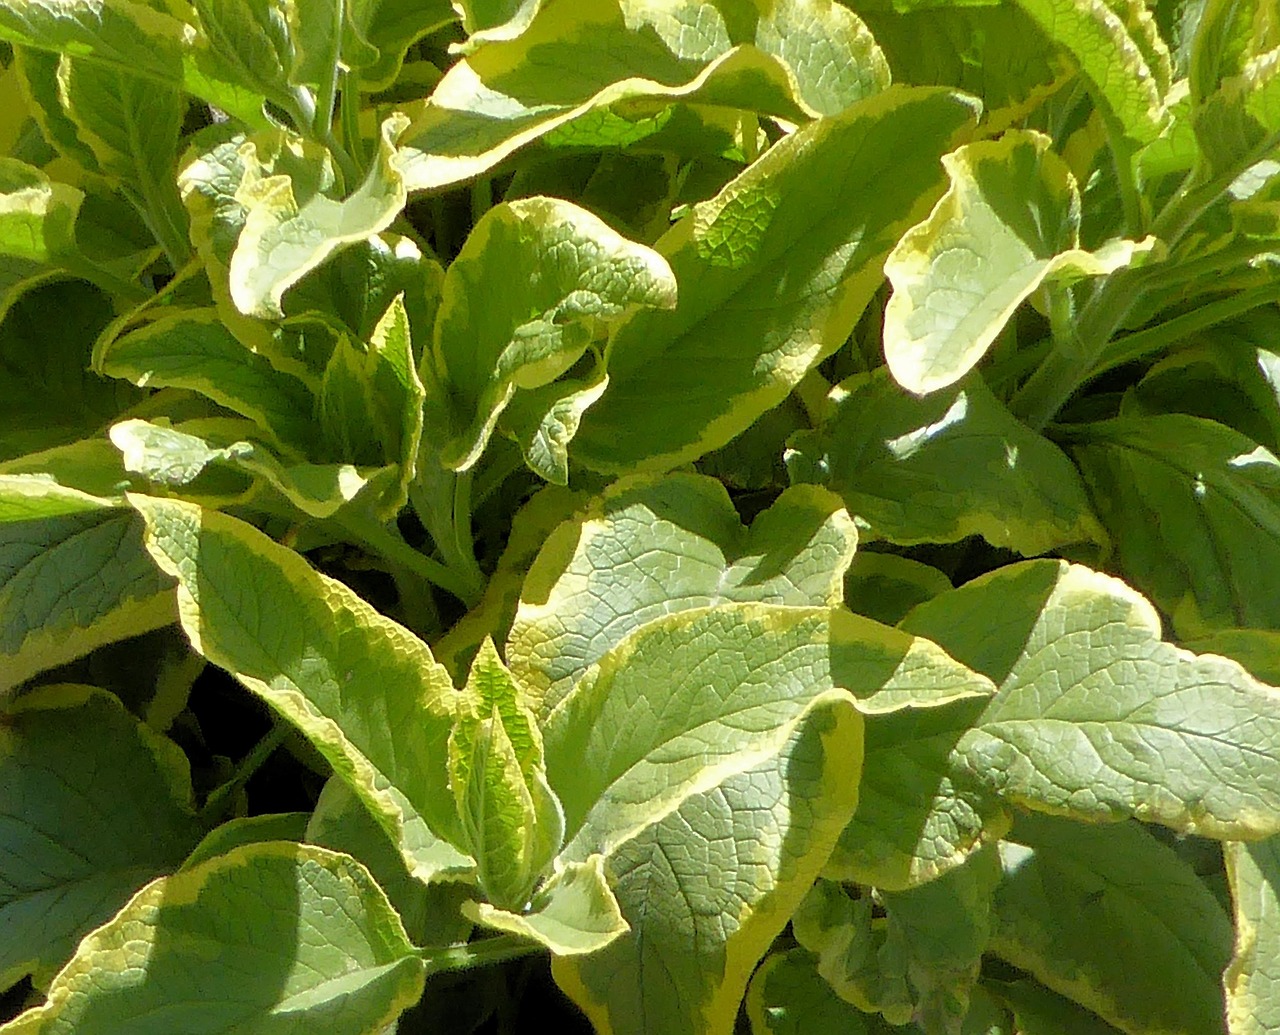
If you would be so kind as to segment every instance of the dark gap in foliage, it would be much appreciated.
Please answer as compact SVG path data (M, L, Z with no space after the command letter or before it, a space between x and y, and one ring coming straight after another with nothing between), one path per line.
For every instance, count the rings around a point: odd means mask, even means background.
M0 995L0 1023L6 1023L20 1014L23 1010L34 989L30 978L24 978Z

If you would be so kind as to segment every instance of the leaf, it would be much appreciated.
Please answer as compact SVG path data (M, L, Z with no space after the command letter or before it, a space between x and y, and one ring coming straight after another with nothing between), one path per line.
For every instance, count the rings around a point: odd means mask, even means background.
M853 13L835 4L800 0L732 4L717 0L686 0L657 10L638 0L584 0L543 5L519 37L489 43L450 68L403 139L408 155L405 174L411 190L436 189L480 175L523 146L580 117L628 100L686 101L752 110L796 120L835 113L889 85L887 66L869 33ZM571 70L572 74L548 74L547 69Z
M105 644L170 624L174 618L169 581L153 568L141 544L141 524L136 515L70 490L58 491L56 484L0 478L0 508L11 510L0 525L0 695L11 690L39 672L70 662ZM26 508L32 519L24 520Z
M527 466L540 477L552 484L567 485L569 477L569 447L587 409L598 401L609 385L602 364L597 364L586 378L567 377L537 389L515 395L500 419L500 429L517 443Z
M1023 807L1097 822L1131 816L1208 837L1264 837L1278 830L1280 783L1280 694L1252 678L1237 664L1212 655L1199 656L1160 641L1160 618L1145 599L1117 579L1066 562L1046 561L1007 566L919 606L903 623L904 629L935 641L953 657L995 680L1001 687L955 748L954 764L965 779ZM989 615L1007 616L992 632Z
M198 837L186 759L172 743L155 735L129 715L113 695L86 687L61 685L32 690L4 706L0 755L0 811L5 849L0 870L0 925L6 933L0 945L0 987L6 988L30 972L39 988L70 958L80 937L110 918L134 892L153 877L176 868Z
M1156 54L1157 39L1143 39L1139 32L1130 33L1121 15L1104 0L1017 0L1020 7L1035 20L1048 37L1069 52L1092 87L1091 93L1096 103L1129 139L1143 144L1158 136L1164 127L1162 87L1167 88L1167 49L1160 55L1166 63L1165 67L1152 68L1148 61Z
M952 588L950 579L936 568L895 554L870 552L864 549L856 555L845 578L844 604L852 611L888 625L896 624L916 605Z
M147 521L147 548L161 568L179 579L179 613L184 628L198 652L227 670L300 729L356 793L395 842L413 876L423 880L468 869L471 863L458 847L460 834L446 775L446 745L453 722L453 689L448 677L420 640L377 612L342 584L313 571L301 557L236 519L186 503L134 496L129 500Z
M1231 927L1226 912L1194 872L1169 849L1136 824L1095 826L1069 823L1057 818L1021 815L1009 840L1000 845L1006 877L995 893L999 922L991 947L995 953L1026 970L1047 986L1082 1003L1122 1030L1184 1032L1190 1035L1218 1035L1222 1030L1223 1006L1221 976L1230 955Z
M44 172L16 159L0 157L0 254L30 262L57 265L59 261L78 251L75 241L75 223L84 194L75 187L51 180Z
M415 945L442 946L465 942L472 932L472 925L461 913L461 905L473 890L465 884L439 882L427 885L411 876L398 848L353 790L339 778L331 777L325 784L305 830L305 841L353 856L369 871L400 917L410 939Z
M1280 547L1280 462L1272 452L1235 431L1214 422L1178 413L1121 419L1087 425L1071 435L1071 447L1099 513L1113 538L1119 568L1167 614L1182 637L1200 636L1229 625L1280 629L1280 600L1257 576Z
M1208 0L1196 26L1190 50L1189 84L1193 101L1200 105L1213 94L1223 82L1241 74L1250 61L1279 43L1273 14L1264 4L1251 0L1236 3L1229 0Z
M534 887L561 847L565 822L559 802L546 783L542 736L526 694L500 659L491 639L482 642L457 705L458 716L449 740L450 783L470 852L476 860L478 880L490 904L516 913L528 906Z
M548 948L558 957L598 953L628 929L604 874L601 856L595 855L582 861L564 864L540 891L529 913L508 912L485 902L464 904L463 911L471 920L486 927L532 939Z
M1280 976L1277 972L1277 962L1280 958L1280 930L1277 926L1280 904L1277 900L1277 888L1280 884L1280 838L1273 837L1253 844L1234 842L1224 847L1234 904L1236 937L1234 954L1224 977L1227 1001L1227 1027L1232 1035L1259 1035L1280 1026Z
M839 1032L845 1035L882 1035L892 1030L876 1016L864 1013L838 997L828 982L819 975L816 968L817 958L804 947L769 956L752 979L745 1004L753 1035L807 1035L812 1032Z
M261 95L284 107L291 103L288 91L293 46L283 5L269 0L191 0L204 36L225 67L233 72L236 80Z
M586 669L638 627L667 613L733 601L752 600L795 605L832 605L840 602L842 577L857 543L852 523L831 494L811 487L789 490L747 530L742 525L722 485L704 476L673 474L659 478L622 479L551 534L529 570L507 642L506 659L544 717L567 695Z
M977 534L996 546L1033 556L1074 543L1107 543L1106 533L1093 513L1078 472L1059 448L1017 421L978 377L967 378L959 387L919 399L899 389L883 369L851 377L832 390L820 428L793 436L786 463L794 481L818 481L839 494L870 536L905 545L952 542Z
M27 1015L33 1032L75 1031L86 1035L167 1030L235 1030L263 1035L299 1025L340 1035L359 1035L382 1030L422 994L424 969L387 899L355 860L316 847L277 842L246 846L148 885L112 920L82 942L74 958L50 986L48 1002Z
M377 48L377 57L360 67L360 78L364 89L377 90L390 87L397 81L407 50L420 39L456 21L456 14L448 0L351 0L347 4L348 32L357 34L363 46Z
M229 265L231 298L242 313L263 318L281 317L281 299L286 290L340 247L364 240L388 228L406 202L403 160L395 144L409 122L397 113L382 123L378 153L363 182L344 200L333 199L334 176L329 155L288 137L277 137L276 146L291 153L259 156L259 145L251 141L244 146L245 175L235 194L248 211ZM279 165L291 171L276 171Z
M864 714L890 711L922 696L965 696L988 687L983 678L955 663L932 644L838 610L753 603L726 604L684 611L650 621L602 657L543 722L548 779L565 809L567 860L595 852L608 853L679 806L684 799L714 787L726 777L778 754L807 713L855 695Z
M911 891L877 896L886 915L883 920L872 919L876 901L865 891L855 898L833 882L819 880L793 916L793 929L800 944L817 956L817 970L841 998L869 1013L880 1013L888 1024L906 1024L915 1018L924 1031L956 1031L969 1009L969 1000L993 926L992 894L1001 877L999 862L993 850L974 855L965 865Z
M562 200L537 197L497 205L482 216L446 273L432 347L433 375L448 397L447 439L440 448L442 462L452 470L467 470L477 462L499 418L518 391L546 387L571 368L599 333L639 307L674 308L677 284L665 260L649 248L626 240L585 210ZM499 305L476 306L476 298L501 300Z
M1261 681L1274 686L1280 686L1280 631L1249 629L1222 629L1205 636L1185 641L1182 646L1199 654L1217 654L1237 661Z
M631 930L601 952L588 957L558 960L552 965L556 980L589 1016L598 1030L643 1035L697 1031L731 1033L750 974L811 884L856 801L861 752L861 722L852 708L833 703L818 707L799 723L781 749L683 800L677 808L613 850L606 861L611 883Z
M270 361L239 343L213 310L170 311L145 326L99 346L94 357L94 368L110 376L127 379L141 386L186 388L202 393L214 401L254 421L283 446L305 453L315 437L312 420L314 397L302 381L273 367Z
M455 6L461 17L463 28L469 37L467 47L472 50L479 43L514 39L527 29L530 22L548 0L456 0Z
M302 842L309 816L303 811L238 817L223 823L211 830L196 844L182 864L181 869L189 869L243 846L278 841Z
M1061 996L1026 978L1014 982L1002 983L988 982L985 987L992 990L1013 1011L1019 1035L1057 1035L1067 1030L1074 1035L1115 1035L1117 1030L1070 999Z
M1044 285L1111 273L1132 264L1155 247L1155 241L1111 241L1093 253L1079 248L1080 199L1075 180L1065 163L1050 148L1050 138L1033 131L1009 131L1000 140L969 143L942 158L951 185L926 220L906 231L884 264L894 291L885 311L884 350L893 377L911 392L926 394L956 383L976 365L1020 305Z
M668 469L725 444L789 394L806 372L843 343L882 280L881 263L905 228L922 217L939 181L937 160L973 122L972 101L946 91L894 89L799 130L776 145L710 201L701 203L656 244L674 270L681 292L674 312L640 312L615 332L606 354L611 385L603 398L589 410L574 441L573 457L594 469L612 473L642 469ZM664 372L679 368L678 380Z

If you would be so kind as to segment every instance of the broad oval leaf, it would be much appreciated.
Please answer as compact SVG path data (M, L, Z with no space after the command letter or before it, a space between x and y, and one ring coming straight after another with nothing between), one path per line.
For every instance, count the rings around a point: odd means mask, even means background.
M50 1035L74 1031L80 1035L158 1035L180 1031L235 1031L250 1035L277 1035L306 1028L341 1035L363 1035L384 1029L421 995L425 969L382 891L354 859L312 846L274 842L242 847L146 886L107 924L86 938L50 987L47 1002L18 1020L19 1031Z
M1032 131L1011 131L998 140L970 143L943 157L951 186L926 219L903 235L884 265L894 291L885 311L884 351L894 378L907 389L922 395L956 383L979 361L1021 303L1050 279L1065 280L1108 274L1126 266L1153 247L1155 242L1112 241L1094 253L1079 249L1080 194L1068 166L1050 148L1050 138Z
M822 489L805 487L788 490L746 530L721 484L702 475L674 474L659 478L639 477L621 480L550 534L529 570L507 642L506 659L545 717L568 693L587 668L636 628L667 613L731 601L752 601L801 606L836 605L841 599L842 577L854 553L857 532L836 498Z
M906 227L922 218L940 183L938 161L974 123L973 100L946 90L893 89L801 129L777 144L711 200L699 204L655 245L673 268L681 292L674 312L639 312L614 333L607 352L610 388L588 412L574 441L573 457L596 470L618 473L642 469L669 469L725 444L786 397L811 367L842 345L882 280L882 263Z
M137 890L157 875L175 870L199 837L186 758L175 746L135 720L112 694L82 686L58 685L32 691L7 704L0 719L0 835L6 848L0 861L0 986L7 987L30 972L39 988L69 959L80 938L108 919Z
M1280 831L1280 691L1257 681L1236 663L1211 655L1198 656L1162 641L1160 617L1145 599L1117 579L1066 562L1042 561L1004 567L917 607L902 624L905 629L931 638L962 662L996 680L1000 689L956 745L953 764L967 781L999 794L1004 800L1037 810L1094 821L1135 817L1211 837L1261 837ZM986 616L1008 616L993 630Z
M454 470L467 470L477 462L499 418L518 391L545 388L570 369L601 331L640 307L673 308L676 303L676 280L665 260L650 248L626 240L595 216L573 204L553 198L533 197L495 206L479 220L445 276L432 347L433 373L449 402L445 441L438 446L443 464Z
M417 637L379 613L341 583L315 572L302 557L237 519L187 503L131 495L130 500L147 522L147 547L159 567L178 578L179 615L195 649L230 672L303 732L384 826L415 876L427 880L449 871L468 871L472 861L463 853L446 766L447 742L453 723L455 693L448 676Z
M817 956L803 948L796 948L770 956L753 976L745 1003L753 1035L808 1035L815 1032L839 1032L845 1035L883 1035L894 1030L876 1015L866 1014L837 996L829 983L817 972Z
M606 859L610 882L631 930L600 953L553 963L555 978L601 1030L621 1035L676 1035L693 1031L719 1035L731 1033L750 974L811 884L857 800L862 722L848 701L838 701L811 711L775 754L726 777L715 786L685 799L678 808L614 849Z
M1273 837L1251 844L1235 842L1225 846L1226 865L1233 897L1236 937L1234 954L1224 977L1227 1000L1227 1024L1230 1035L1263 1035L1280 1027L1280 891L1280 837Z
M1094 515L1077 469L1057 446L1017 421L977 376L965 380L959 388L919 399L898 388L883 369L848 379L832 390L820 428L793 436L786 463L795 481L818 481L841 495L850 512L875 536L900 544L953 542L978 533L993 545L1032 556L1075 543L1107 543L1106 533Z
M997 925L990 949L1056 990L1078 1001L1124 1031L1184 1032L1190 1035L1221 1035L1223 1014L1222 972L1231 953L1231 923L1223 907L1186 862L1137 824L1096 825L1070 823L1054 817L1021 816L1008 840L999 847L1005 875L996 892Z

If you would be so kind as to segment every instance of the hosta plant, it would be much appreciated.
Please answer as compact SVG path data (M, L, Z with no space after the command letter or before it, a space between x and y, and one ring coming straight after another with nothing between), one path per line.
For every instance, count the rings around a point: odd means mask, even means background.
M0 0L0 1031L5 1035L365 1035L576 1030L628 1034L1255 1035L1280 1030L1280 9L1263 0Z

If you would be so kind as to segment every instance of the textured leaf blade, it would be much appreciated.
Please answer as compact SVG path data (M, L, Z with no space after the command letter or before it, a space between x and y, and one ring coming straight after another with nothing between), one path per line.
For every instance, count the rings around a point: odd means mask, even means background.
M232 1029L265 1035L304 1025L343 1035L360 1035L385 1028L422 993L424 968L384 894L355 860L316 847L277 842L243 847L148 885L110 922L82 942L74 958L52 983L47 1004L34 1010L31 1031L50 1033L74 1030L89 1035L129 1031L159 1035L159 1031ZM194 968L201 974L197 986L190 980ZM211 958L208 946L221 948Z
M1225 847L1226 864L1233 894L1236 934L1235 951L1224 978L1227 1000L1228 1029L1232 1035L1261 1035L1280 1026L1280 971L1276 968L1280 957L1280 896L1276 893L1280 882L1280 838L1273 837L1253 844L1231 843Z
M861 755L861 720L846 701L815 709L776 754L728 777L714 787L685 799L676 810L616 848L606 860L611 883L631 930L602 952L588 957L556 960L553 974L601 1030L649 1035L695 1031L730 1033L751 972L812 882L855 803Z
M674 270L681 292L674 312L639 312L615 333L607 353L610 388L588 412L574 441L573 457L590 467L609 472L671 468L725 444L789 394L808 369L842 345L882 279L882 262L905 229L922 217L939 184L938 160L973 123L972 101L949 91L893 89L801 129L776 145L711 200L700 204L656 244ZM675 365L686 373L677 381L656 374Z
M743 527L722 485L702 476L675 474L659 478L623 479L551 534L530 569L507 643L506 656L518 678L527 686L543 717L562 700L585 670L628 634L653 618L678 610L746 600L795 605L833 605L840 601L842 576L855 550L856 532L835 497L821 489L806 487L789 490L747 530Z
M466 869L471 862L456 846L460 841L445 760L453 716L453 686L426 646L339 583L313 571L302 558L239 520L186 503L134 496L130 500L147 522L147 548L161 568L179 578L179 612L184 628L197 650L230 672L304 732L390 833L414 875L427 880L443 871Z
M29 972L41 987L70 958L80 937L110 918L126 900L153 877L177 868L198 837L186 759L176 747L142 727L111 694L78 686L54 686L32 691L6 706L0 762L0 805L6 849L0 875L0 985L7 987Z

